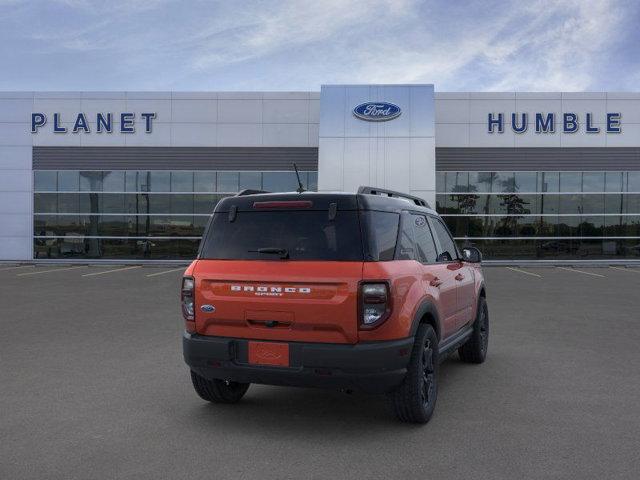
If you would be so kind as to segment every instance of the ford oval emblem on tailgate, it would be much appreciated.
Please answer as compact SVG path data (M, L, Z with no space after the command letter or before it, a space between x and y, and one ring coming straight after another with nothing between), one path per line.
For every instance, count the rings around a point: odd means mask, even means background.
M353 114L360 119L367 121L387 121L400 116L401 112L400 107L394 104L386 102L367 102L356 106L353 110Z
M211 305L207 304L205 304L200 307L203 312L213 312L215 311L215 307Z

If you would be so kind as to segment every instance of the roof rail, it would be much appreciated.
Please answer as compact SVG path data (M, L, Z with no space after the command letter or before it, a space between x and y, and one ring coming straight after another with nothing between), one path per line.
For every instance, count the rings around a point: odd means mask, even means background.
M237 193L235 196L242 196L258 194L271 193L273 192L270 192L261 190L251 189L244 189Z
M360 186L357 192L359 194L369 194L373 195L386 196L396 198L400 198L408 200L415 203L416 205L428 208L431 208L428 204L424 199L414 196L407 194L385 189L375 187L365 186Z

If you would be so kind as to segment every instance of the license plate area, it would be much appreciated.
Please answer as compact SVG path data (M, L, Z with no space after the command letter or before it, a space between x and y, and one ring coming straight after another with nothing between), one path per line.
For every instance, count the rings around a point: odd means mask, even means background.
M248 343L248 363L254 365L262 365L286 367L290 367L289 352L289 343L264 342L250 341Z

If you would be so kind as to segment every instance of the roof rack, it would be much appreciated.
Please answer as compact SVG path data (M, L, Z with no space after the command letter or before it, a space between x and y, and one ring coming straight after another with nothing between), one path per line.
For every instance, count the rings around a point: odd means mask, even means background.
M428 204L424 199L414 196L407 194L385 189L375 187L365 186L360 186L357 192L359 194L367 194L399 198L405 199L415 203L416 205L428 208L431 208Z
M235 196L242 196L258 194L273 193L271 192L254 189L244 189L237 193Z

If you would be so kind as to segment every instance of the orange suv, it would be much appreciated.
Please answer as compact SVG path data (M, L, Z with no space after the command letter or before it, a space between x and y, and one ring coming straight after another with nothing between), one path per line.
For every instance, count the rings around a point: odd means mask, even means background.
M459 250L442 220L422 199L387 190L361 186L357 193L273 193L246 191L218 202L201 243L197 259L189 266L182 281L181 302L186 327L183 337L184 358L191 370L192 383L199 396L213 403L235 403L243 397L251 383L334 388L387 394L399 420L422 423L429 421L436 403L438 363L456 349L464 362L483 363L487 352L489 323L480 252L474 248Z

